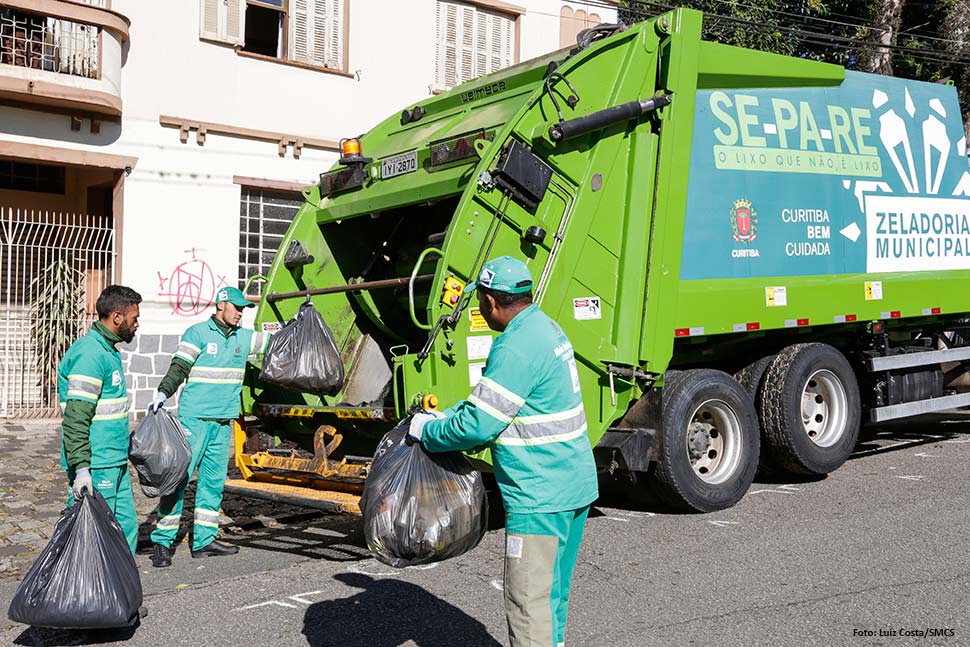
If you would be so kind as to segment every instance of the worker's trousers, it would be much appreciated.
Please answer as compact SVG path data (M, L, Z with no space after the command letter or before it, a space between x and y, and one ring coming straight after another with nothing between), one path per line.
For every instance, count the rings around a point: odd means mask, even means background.
M133 555L136 549L138 533L138 521L133 496L130 477L127 464L121 466L102 468L91 468L90 473L94 487L101 494L123 531ZM69 490L67 506L71 507L74 503L73 491ZM75 471L69 468L67 472L69 481L73 485Z
M504 583L505 603L511 647L563 647L571 581L581 543L589 506L575 510L553 513L538 513L532 514L506 513L506 550Z
M195 503L192 550L202 549L217 537L219 525L219 511L227 473L231 432L229 421L206 420L179 415L179 419L187 433L192 455L186 479L176 493L161 497L158 509L158 521L151 537L152 542L170 548L178 533L183 506L185 489L192 474L198 469Z

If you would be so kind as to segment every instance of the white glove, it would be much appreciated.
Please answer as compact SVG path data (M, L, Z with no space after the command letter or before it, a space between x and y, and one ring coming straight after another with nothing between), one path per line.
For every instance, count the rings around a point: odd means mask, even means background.
M424 410L424 412L432 416L436 419L444 419L448 417L443 413L437 410Z
M148 405L147 410L147 414L156 413L160 409L161 409L167 399L167 397L162 391L156 390L153 401Z
M408 436L415 441L420 442L422 438L423 427L430 421L436 419L436 416L429 413L419 412L412 415L408 432Z
M75 498L79 499L83 491L87 490L88 494L93 493L93 483L89 468L85 467L77 470L72 485L72 490Z

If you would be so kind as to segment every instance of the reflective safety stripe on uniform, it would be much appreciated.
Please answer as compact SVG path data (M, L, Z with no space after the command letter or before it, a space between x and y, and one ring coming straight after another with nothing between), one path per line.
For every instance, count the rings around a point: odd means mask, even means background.
M517 416L511 420L510 424L494 442L498 444L509 445L528 446L571 441L586 432L587 428L583 405L580 404L574 408L558 413L527 416Z
M126 396L122 398L104 399L98 400L93 420L109 420L126 419L128 415L129 406L129 400Z
M188 377L187 382L205 383L214 384L240 384L244 381L245 372L245 368L223 368L203 366L196 365L192 367Z
M73 374L68 376L67 394L66 395L67 399L79 399L95 403L97 402L102 389L102 380L82 374Z
M180 420L188 432L192 458L188 471L189 478L198 469L196 491L192 549L197 550L204 547L216 538L222 494L227 472L231 431L228 423L180 416ZM168 547L172 546L177 534L184 501L184 492L188 478L176 493L161 497L158 508L159 520L151 536L152 542Z
M178 349L175 354L175 357L178 357L184 360L191 365L193 364L201 352L201 349L193 344L183 340L180 343Z
M491 379L482 377L467 400L492 417L508 425L524 404L524 399Z

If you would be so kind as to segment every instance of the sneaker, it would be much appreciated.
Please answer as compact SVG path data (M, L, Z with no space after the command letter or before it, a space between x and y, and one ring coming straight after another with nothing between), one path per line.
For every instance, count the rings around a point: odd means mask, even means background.
M206 546L198 550L194 549L190 552L193 558L203 558L217 556L224 556L233 555L239 552L239 548L213 540Z
M152 565L157 568L162 568L171 566L172 562L170 548L161 545L157 543L153 545L153 551L151 557Z

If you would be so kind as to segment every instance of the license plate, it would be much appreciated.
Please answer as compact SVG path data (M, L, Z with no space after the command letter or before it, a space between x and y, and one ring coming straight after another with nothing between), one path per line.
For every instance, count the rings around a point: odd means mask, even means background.
M382 160L382 169L381 178L385 179L413 172L417 170L417 151L410 152Z

